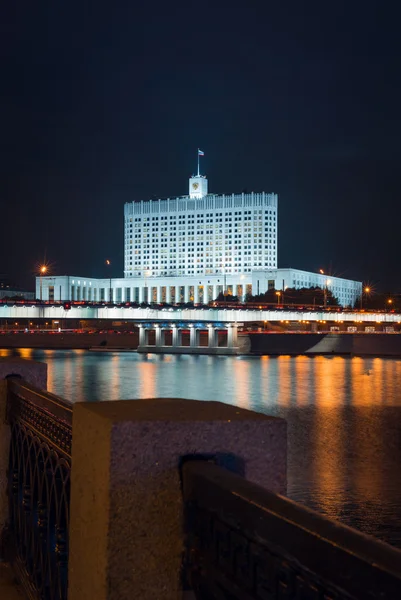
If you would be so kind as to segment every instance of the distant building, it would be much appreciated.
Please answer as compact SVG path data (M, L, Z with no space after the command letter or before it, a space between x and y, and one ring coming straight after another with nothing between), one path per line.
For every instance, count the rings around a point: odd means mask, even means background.
M26 291L22 290L8 279L5 275L0 275L0 299L9 298L34 299L35 297L35 293L31 291Z
M252 286L253 294L262 294L269 290L273 289L285 291L288 288L299 289L317 287L330 291L337 300L341 306L353 306L362 293L362 283L342 278L290 268L271 270L253 271L252 276Z
M74 300L128 302L207 303L223 292L244 298L247 293L261 293L273 280L280 290L283 280L286 287L303 287L304 282L329 287L342 305L353 304L362 288L362 283L330 277L331 283L327 283L327 276L290 269L277 269L278 197L275 193L208 194L208 178L198 174L189 178L189 195L164 199L128 202L124 208L124 278L96 279L80 276L38 277L36 281L36 296L45 300L57 301Z

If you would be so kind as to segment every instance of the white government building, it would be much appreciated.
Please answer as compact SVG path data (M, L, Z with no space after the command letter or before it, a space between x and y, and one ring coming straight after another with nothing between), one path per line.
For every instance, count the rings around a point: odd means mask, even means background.
M206 303L217 298L220 292L230 293L243 299L247 293L258 294L274 288L278 290L317 286L330 289L341 305L351 307L362 292L363 283L294 269L277 269L278 199L277 194L250 193L214 195L208 193L208 179L200 173L189 179L189 196L126 203L124 209L124 277L97 279L79 276L42 276L36 278L36 297L46 301L141 302L174 303L183 302Z

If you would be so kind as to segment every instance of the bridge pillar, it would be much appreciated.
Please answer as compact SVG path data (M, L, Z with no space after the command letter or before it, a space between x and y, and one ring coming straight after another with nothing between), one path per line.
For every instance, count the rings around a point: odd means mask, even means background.
M194 285L194 304L198 304L199 302L199 287L198 285Z
M144 301L144 289L143 285L142 288L140 285L139 290L139 298L138 296L139 303L143 303Z
M237 286L238 288L237 284L233 284L232 287L232 294L233 296L237 296Z
M181 345L180 333L181 333L176 324L172 325L172 347L176 347Z
M167 285L166 288L166 303L169 304L171 303L171 289L170 285Z
M212 287L213 291L212 292L212 297L213 295L212 299L213 301L216 300L216 299L218 295L217 289L217 285L214 284Z
M238 345L238 328L237 324L229 324L227 328L227 346L228 348L232 348Z
M190 294L190 286L186 285L184 287L184 302L187 303L189 302Z
M143 325L141 324L139 324L139 346L143 346L146 345L146 331Z
M218 343L217 331L214 325L208 325L208 346L209 348L213 348L217 347Z
M162 344L162 332L161 328L159 324L155 324L154 326L155 332L155 345L156 347L160 347Z
M196 347L197 345L197 331L193 324L192 324L188 327L190 327L190 347Z
M156 288L156 300L158 304L160 304L162 300L162 286L158 285Z

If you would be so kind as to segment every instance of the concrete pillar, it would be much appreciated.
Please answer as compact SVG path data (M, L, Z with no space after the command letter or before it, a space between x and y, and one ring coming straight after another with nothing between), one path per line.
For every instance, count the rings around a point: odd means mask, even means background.
M162 301L162 287L161 285L157 285L156 288L156 300L159 305Z
M144 288L145 287L141 286L139 288L139 303L143 303L144 301Z
M166 303L169 304L171 303L171 289L170 285L167 285L166 288Z
M2 539L8 519L7 475L8 467L10 444L10 428L6 418L7 402L7 376L13 375L17 375L21 377L27 382L40 389L47 390L47 364L18 358L0 358L0 560L5 558L1 553L6 549L2 543Z
M155 332L155 346L159 347L162 345L161 340L161 328L159 324L155 324L154 326Z
M237 284L233 284L232 287L232 294L233 296L237 296Z
M236 347L238 344L237 338L237 334L238 326L235 324L229 324L227 330L227 347L230 348Z
M181 302L180 293L180 286L175 286L175 303L179 303Z
M189 297L190 286L186 285L184 287L184 302L187 303L190 301L189 299L190 295Z
M217 296L218 296L217 285L213 284L213 296L212 300L216 300Z
M190 347L196 347L197 345L197 331L193 324L192 323L189 327L190 331Z
M74 441L72 451L69 574L69 600L130 600L134 597L143 600L176 600L182 597L182 554L185 543L183 527L183 504L179 465L185 455L233 455L238 457L237 463L245 466L245 478L277 493L286 494L286 425L283 420L217 402L205 402L175 399L138 399L124 402L75 403L73 415Z
M198 304L199 302L199 286L196 284L194 284L194 304Z
M218 340L217 335L217 331L214 325L208 325L208 346L209 348L213 348L217 347L217 342Z
M176 325L173 325L172 328L172 346L175 347L180 346L181 344L180 335L180 331Z
M146 332L145 328L141 323L139 326L139 346L145 346L146 344Z

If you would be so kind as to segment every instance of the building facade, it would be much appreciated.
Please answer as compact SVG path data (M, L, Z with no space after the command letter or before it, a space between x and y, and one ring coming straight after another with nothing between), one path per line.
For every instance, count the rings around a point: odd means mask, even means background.
M273 269L277 267L277 194L258 193L222 195L207 195L207 178L197 175L189 180L190 191L189 196L127 203L124 208L125 230L125 248L124 274L126 278L146 276L161 277L185 277L220 274L242 274L249 273L256 268L266 268Z
M124 278L98 279L74 276L36 277L36 297L45 301L131 302L184 303L190 302L205 304L215 299L222 291L244 299L246 294L258 294L274 287L278 289L318 286L329 287L343 306L353 305L362 290L362 283L291 269L277 269L278 215L278 199L276 194L262 193L250 193L214 195L208 193L208 180L199 174L189 179L189 195L181 197L125 203L124 211Z
M353 307L356 301L362 295L362 283L355 281L337 277L290 268L258 271L256 269L252 274L252 285L253 295L262 294L269 290L274 289L284 291L288 288L299 289L317 287L331 291L338 301L340 305L346 307L350 306Z

